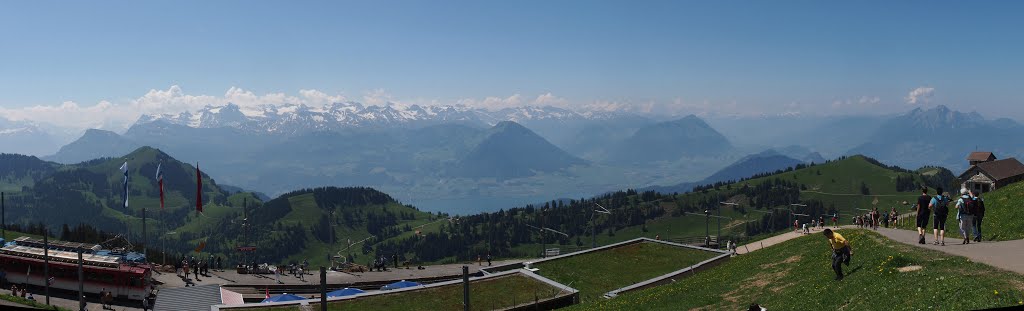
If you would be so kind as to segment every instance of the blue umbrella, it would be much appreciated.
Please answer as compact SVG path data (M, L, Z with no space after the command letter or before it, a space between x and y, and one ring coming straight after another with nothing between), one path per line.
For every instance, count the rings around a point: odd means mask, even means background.
M381 288L381 290L390 290L397 289L423 285L421 284L416 282L406 281L402 280L404 281L401 281L386 285Z
M263 300L262 303L275 302L280 302L300 300L306 300L307 298L295 295L285 293L285 294L270 297Z
M359 289L353 288L344 288L344 289L328 292L327 295L329 297L337 297L348 296L358 294L360 293L364 293L364 291Z

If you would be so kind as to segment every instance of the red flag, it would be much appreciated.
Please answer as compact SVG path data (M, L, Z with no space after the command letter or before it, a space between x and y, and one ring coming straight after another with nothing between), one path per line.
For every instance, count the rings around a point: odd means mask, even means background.
M270 297L269 292L269 288L267 287L265 287L266 292L265 297L267 299L271 298Z
M196 208L197 212L202 212L203 205L202 204L202 183L201 172L199 168L199 164L197 162L196 170L197 168L197 195Z

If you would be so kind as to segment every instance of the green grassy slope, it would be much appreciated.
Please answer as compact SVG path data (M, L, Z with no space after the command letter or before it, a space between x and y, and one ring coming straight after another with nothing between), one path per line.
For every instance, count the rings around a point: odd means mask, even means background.
M1024 305L1024 277L965 259L894 242L868 230L844 230L840 231L853 243L854 256L850 266L844 268L848 275L843 281L834 281L830 265L830 250L821 234L802 237L748 255L737 257L715 268L666 286L625 294L614 299L575 306L569 310L741 310L753 303L758 303L770 310L833 310L918 310L922 309L959 310ZM898 269L911 266L920 266L920 270L903 272Z
M1024 205L1024 182L1019 182L982 195L985 201L986 211L982 226L983 239L989 241L1000 241L1024 239L1024 217L1021 217L1021 209ZM947 243L956 243L962 238L956 218L955 198L949 205L950 212L946 224L946 231ZM928 242L932 241L932 232L934 217L929 220L928 232L929 232ZM904 224L901 229L916 230L915 224L911 221Z
M851 214L862 214L867 212L858 209L870 209L876 207L881 211L888 211L893 207L897 207L898 211L903 211L907 208L901 204L905 201L910 202L919 193L915 191L908 191L902 192L896 191L896 176L913 177L918 184L923 183L920 177L907 173L902 173L870 163L867 158L860 156L854 156L848 158L819 165L805 169L784 173L776 177L798 182L807 187L801 194L801 200L820 200L827 206L834 204L840 213ZM860 192L862 183L868 187L870 195L864 195Z
M917 183L923 183L923 179L914 173L902 172L880 166L863 156L853 156L809 167L764 177L756 178L705 190L682 194L656 201L643 201L640 195L633 196L618 206L602 203L619 213L631 209L656 206L665 211L663 216L647 220L641 225L617 227L611 235L608 231L598 231L596 239L599 246L640 237L671 239L689 237L704 236L706 232L705 218L701 216L672 212L685 207L697 208L696 213L709 206L717 216L717 204L703 206L709 202L727 201L741 204L741 208L723 207L720 214L732 220L721 220L721 236L742 237L746 235L745 225L749 222L760 223L766 209L756 212L747 197L737 194L737 190L745 186L753 187L778 180L799 184L802 189L797 200L767 207L789 209L788 203L798 203L813 200L822 201L822 208L812 211L816 214L825 214L830 207L841 213L840 221L847 225L852 215L866 213L860 209L866 209L877 206L881 212L896 206L900 212L907 210L901 202L912 200L918 194L914 191L897 191L897 176L913 180ZM554 227L563 232L582 230L583 234L575 235L564 244L554 243L554 237L549 237L547 248L557 247L566 252L587 248L591 245L590 225L588 221L581 227ZM512 247L514 256L533 257L540 255L542 246L538 239L532 243L525 243ZM710 219L710 235L718 235L719 219ZM786 212L779 210L776 221L789 220L791 216ZM423 232L436 232L444 226L427 226ZM596 222L601 223L607 221L607 216L598 214ZM869 190L870 195L863 195L860 190L863 183ZM488 245L482 244L474 247L485 250ZM582 214L581 218L588 219L590 214ZM450 258L438 262L455 262ZM760 233L755 239L768 236ZM806 209L798 212L812 213ZM800 222L811 220L805 217ZM480 225L479 230L484 231L484 227Z
M983 220L982 232L983 236L986 240L1009 240L1024 239L1024 217L1021 217L1021 208L1024 207L1024 182L1019 182L989 193L982 195L986 205L986 214Z
M911 177L911 174L901 173L873 164L864 156L855 156L767 177L752 179L732 184L733 189L747 185L754 186L777 178L783 180L796 182L807 187L800 194L800 201L819 200L827 207L833 206L842 214L841 221L846 224L849 219L848 215L866 213L858 208L867 209L877 206L880 211L887 211L892 207L899 206L897 211L906 211L901 202L914 199L919 194L914 191L900 192L896 190L895 180L897 176ZM622 231L619 238L606 240L627 240L636 236L654 236L659 234L666 238L681 236L703 236L705 232L705 221L703 217L695 216L666 217L650 221L647 226L649 232L643 233L640 227L632 227ZM733 218L732 222L723 220L724 235L742 232L743 226L734 226L738 223L760 219L760 214L724 206L721 215ZM726 192L721 189L678 195L679 200L690 202L697 202L704 198ZM728 202L736 202L748 208L743 196L728 197ZM711 219L711 235L717 234L718 220ZM869 196L861 194L861 183L865 183L870 190ZM787 208L784 204L774 207ZM667 208L673 208L668 204L662 204ZM879 204L873 204L877 197ZM801 222L810 220L805 218ZM920 182L920 178L914 178Z
M340 311L347 310L463 310L463 289L461 284L452 285L391 295L374 296L332 303L328 303L328 310ZM470 300L471 310L496 310L534 301L536 296L549 297L558 293L558 289L531 278L518 275L514 275L483 281L470 282ZM302 310L297 306L270 308L247 308L243 310L256 311L279 311ZM310 303L313 309L319 310L319 303Z
M374 249L383 244L402 245L401 240L413 237L417 231L427 234L452 229L447 221L393 201L380 205L319 206L311 194L299 194L280 198L287 207L281 214L270 213L273 220L264 219L267 214L259 200L247 193L230 195L219 188L210 176L204 176L205 213L199 216L194 212L195 184L195 167L178 161L156 149L143 147L121 158L101 159L55 168L56 172L33 184L43 186L45 200L34 202L22 197L22 203L48 205L50 209L24 209L20 212L8 210L8 218L25 220L46 217L57 222L86 222L109 231L141 233L141 208L148 208L147 226L151 246L164 236L171 251L189 251L201 242L207 242L207 250L234 260L234 247L242 244L243 197L251 206L251 215L259 224L250 244L266 249L277 248L275 242L302 246L285 257L263 256L266 261L309 261L315 264L327 264L327 254L354 255L356 262L365 263L374 253L363 254L363 243L349 246L348 242L359 242L370 236L367 220L372 215L381 216L383 211L412 216L399 219L388 236L365 241ZM621 215L632 209L661 209L664 215L644 221L642 225L616 225L614 230L602 230L596 234L597 243L603 245L635 238L660 236L665 239L700 236L705 234L705 217L677 213L686 206L691 211L704 210L706 202L730 201L744 205L739 209L724 207L720 214L733 220L722 220L722 236L744 236L746 223L762 221L763 214L751 212L750 200L734 191L742 186L754 186L779 179L800 184L804 189L797 201L821 200L826 208L833 206L844 214L843 221L848 224L849 215L862 212L855 209L870 207L876 198L884 211L898 202L913 200L915 192L896 192L896 176L908 178L913 174L897 172L874 164L864 157L855 156L776 175L748 180L727 186L650 201L643 201L640 195L633 196L615 206L607 205ZM559 230L576 233L561 244L549 240L548 247L561 247L565 253L591 245L589 222L584 221L571 224L548 224ZM122 177L118 169L125 159L129 161L131 198L128 210L121 208L120 182ZM156 164L162 162L166 176L167 208L160 213L154 176ZM511 257L534 257L540 253L541 243L523 243L511 247ZM330 218L335 242L316 237L314 229L324 217ZM472 249L484 252L490 247L487 242L472 241ZM359 214L354 220L342 220L341 210ZM718 220L713 219L710 226L712 235L718 234ZM859 195L862 183L870 189L871 196ZM605 223L609 216L597 215L596 223ZM433 262L453 262L455 257L447 257ZM478 226L475 232L486 232L491 229ZM523 222L535 223L524 215ZM53 215L68 216L57 220ZM771 207L787 207L783 204Z
M346 256L351 253L356 263L364 263L372 258L372 254L362 254L362 244L347 246L350 240L353 244L370 237L366 223L354 222L356 223L337 223L334 227L334 245L328 241L320 241L313 237L312 233L307 230L307 245L302 251L286 258L285 261L296 261L309 260L311 264L330 264L326 260L325 254ZM345 206L339 207L349 211L356 211L369 215L379 215L386 210L391 213L412 213L416 219L400 219L395 226L403 232L398 236L407 236L415 233L412 228L429 222L430 214L422 212L396 202L391 202L384 205ZM293 210L282 218L279 223L286 224L311 225L322 217L330 217L327 207L318 205L312 194L303 194L287 198ZM372 244L392 238L374 239L367 241ZM404 230L407 224L410 230ZM336 214L335 219L339 218Z
M0 154L0 191L9 194L22 191L24 187L31 187L35 181L40 179L50 174L62 166L58 163L48 162L42 160L34 156L28 156L16 154L5 154Z
M720 254L705 251L675 247L656 243L637 243L603 251L540 263L532 266L539 269L536 273L580 291L580 300L584 302L599 300L604 293L678 270L711 258Z

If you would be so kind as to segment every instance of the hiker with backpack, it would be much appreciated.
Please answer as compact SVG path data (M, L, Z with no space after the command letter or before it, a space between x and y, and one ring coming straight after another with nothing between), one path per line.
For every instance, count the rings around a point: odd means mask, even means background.
M959 221L960 232L963 238L962 244L970 244L970 235L973 230L973 215L971 212L974 208L975 203L968 190L964 188L965 189L961 189L961 196L956 205L958 212L957 218Z
M926 244L925 239L925 231L931 214L928 209L932 198L928 194L928 187L921 187L922 195L918 199L916 207L916 224L919 235L919 244Z
M949 198L944 194L942 188L937 188L937 195L931 199L930 206L934 214L934 226L933 230L935 238L933 244L938 245L945 246L944 242L945 226L949 211L948 208Z
M972 193L974 201L977 207L973 219L975 238L975 242L981 242L982 238L982 234L981 227L983 218L985 213L985 205L984 201L981 197L981 192Z

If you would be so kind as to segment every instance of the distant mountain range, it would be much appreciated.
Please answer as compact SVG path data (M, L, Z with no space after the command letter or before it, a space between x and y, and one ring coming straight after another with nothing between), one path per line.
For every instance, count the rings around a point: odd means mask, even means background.
M553 107L534 107L530 106L504 109L494 111L457 105L443 106L403 106L394 104L366 106L355 102L329 104L323 107L312 107L304 105L268 105L242 108L234 104L222 106L208 106L195 112L185 112L175 115L144 115L136 122L135 126L156 122L163 122L195 128L234 128L249 131L294 135L320 131L335 131L356 128L375 128L420 127L432 125L455 123L477 126L491 126L503 121L527 122L531 121L552 120L562 121L607 118L612 115L590 113L584 114Z
M917 108L905 114L888 120L873 131L866 142L851 149L847 154L863 154L885 162L912 169L929 165L944 166L958 173L967 167L966 155L975 150L991 151L1001 158L1024 156L1024 143L1020 142L1024 134L1024 126L1010 119L987 119L975 112L967 113L952 110L944 106L939 106L929 109Z
M273 195L296 188L328 185L347 186L371 186L408 195L407 200L459 199L468 204L477 198L521 198L510 202L529 202L537 198L591 194L636 183L647 183L659 178L686 179L693 165L702 172L722 161L718 156L732 147L727 139L694 115L664 123L623 113L580 113L552 107L521 107L492 111L456 106L366 106L356 103L339 103L317 108L300 105L241 107L231 104L172 115L144 115L122 135L104 130L88 130L82 137L43 159L63 163L76 163L99 157L115 157L143 146L153 146L191 162L201 162L226 183ZM611 174L632 174L631 178L593 178ZM676 171L670 177L663 174L668 170Z
M681 193L690 191L696 186L712 184L720 182L737 181L744 178L764 173L769 173L793 167L799 164L824 163L824 160L817 161L821 156L816 153L790 154L805 160L800 160L771 149L759 153L746 156L709 176L697 182L687 182L666 186L653 186L642 188L641 190L651 190L663 193ZM789 152L802 152L799 147L788 147Z
M553 107L522 107L491 111L460 106L366 106L356 103L336 103L319 108L300 105L241 107L231 104L172 115L144 115L123 134L92 129L54 154L41 159L65 163L75 163L101 157L116 157L143 146L155 146L189 162L201 162L228 184L273 195L297 188L328 185L367 186L405 195L404 200L420 200L427 209L457 205L478 208L477 200L486 199L503 204L516 204L554 197L574 197L628 187L642 188L657 185L676 185L678 189L784 168L794 163L823 163L826 157L861 154L911 169L927 165L939 165L957 170L966 166L963 157L975 148L994 151L999 157L1024 156L1024 149L1013 142L1024 130L1021 125L1009 119L987 120L976 113L960 113L941 106L930 109L916 109L900 116L831 117L819 118L776 117L738 121L719 119L711 124L694 115L663 121L622 113L581 113ZM779 154L739 157L771 149Z
M519 124L511 121L503 121L486 131L482 140L467 153L455 166L454 172L457 176L481 178L492 177L500 179L507 179L532 176L536 171L551 172L565 169L571 166L586 164L583 160L571 155L548 142L543 138Z
M62 144L62 140L54 136L42 126L31 122L17 121L10 121L0 117L0 146L3 146L3 152L33 155L50 154L57 150Z
M285 134L249 131L231 127L194 127L157 120L135 125L123 135L101 130L90 130L78 140L64 147L55 155L43 159L67 163L77 163L91 158L119 156L135 148L150 146L166 150L189 162L200 162L209 171L223 177L224 182L243 188L274 195L293 189L327 185L384 187L424 200L440 197L475 197L480 190L481 182L499 192L503 185L487 183L538 176L557 175L562 180L573 179L574 174L567 169L574 167L589 167L588 162L563 151L532 131L514 122L505 121L489 127L457 123L430 125L414 128L352 128L344 130ZM533 189L518 192L538 196ZM533 183L521 187L539 187Z
M611 162L622 163L644 163L662 161L676 161L683 157L722 155L733 148L728 139L711 127L701 119L692 115L680 119L648 125L640 128L632 135L614 145L608 152L608 158Z
M118 155L126 154L131 151L142 146L142 144L137 143L118 134L110 131L94 129L89 129L78 139L60 148L57 153L51 156L42 157L47 160L62 163L75 163L97 158L110 157Z

